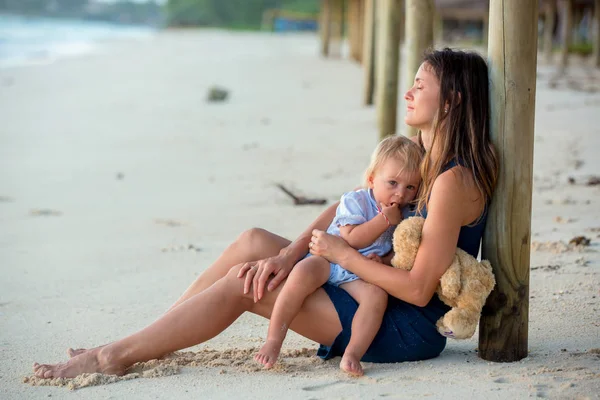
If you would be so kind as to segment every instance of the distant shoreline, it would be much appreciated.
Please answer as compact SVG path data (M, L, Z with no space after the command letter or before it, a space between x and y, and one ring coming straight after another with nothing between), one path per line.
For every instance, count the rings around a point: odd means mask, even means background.
M6 17L34 19L41 19L54 20L78 22L82 22L103 23L117 26L126 27L148 28L161 29L165 27L164 25L158 24L130 23L126 22L100 18L95 18L91 16L78 16L70 14L60 15L54 15L34 13L15 13L3 11L0 11L0 17Z
M129 38L140 38L149 37L158 30L145 26L121 25L108 22L58 18L39 17L31 15L25 16L5 13L0 15L0 33L2 37L2 45L0 49L0 68L46 64L50 64L62 58L91 53L95 51L100 43L109 40Z

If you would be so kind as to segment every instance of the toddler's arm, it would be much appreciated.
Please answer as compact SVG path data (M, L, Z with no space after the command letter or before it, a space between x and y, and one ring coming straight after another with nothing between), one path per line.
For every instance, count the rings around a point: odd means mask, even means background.
M370 245L386 231L389 225L383 214L378 214L376 217L366 222L359 225L350 225L340 226L340 236L352 247L356 249L360 249L368 247Z

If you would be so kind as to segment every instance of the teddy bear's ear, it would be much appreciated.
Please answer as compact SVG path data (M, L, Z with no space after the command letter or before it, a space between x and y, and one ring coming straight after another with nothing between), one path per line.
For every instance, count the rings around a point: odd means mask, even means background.
M394 245L398 244L401 245L405 243L410 243L411 245L415 242L420 243L424 221L423 217L411 217L402 221L398 226L395 231L394 236Z

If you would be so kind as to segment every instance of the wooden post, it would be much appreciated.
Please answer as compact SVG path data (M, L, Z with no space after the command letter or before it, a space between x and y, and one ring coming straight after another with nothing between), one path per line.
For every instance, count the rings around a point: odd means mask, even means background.
M585 12L586 16L589 11L589 17L587 18L586 25L586 43L591 43L593 46L594 40L594 8L595 10L594 4L591 4L589 8L586 8Z
M561 20L562 28L561 37L562 41L560 55L560 67L563 71L567 67L568 63L569 48L572 42L573 18L573 7L572 0L560 0L562 8L562 22Z
M356 14L356 10L357 0L346 0L346 13L345 15L346 19L345 23L346 27L346 36L348 44L349 50L349 55L351 59L355 59L356 51L356 41L357 27L355 23Z
M485 360L507 362L519 360L527 356L529 297L529 281L530 261L534 126L536 80L538 1L506 0L490 0L490 33L488 41L488 58L490 77L491 117L491 136L499 155L500 167L497 187L491 204L483 242L483 258L489 259L493 267L497 283L485 306L480 325L479 354Z
M405 79L407 89L413 86L415 76L422 62L424 53L427 49L433 46L433 30L435 9L434 0L406 0L405 14L406 18L405 42L406 46ZM417 129L406 125L405 135L409 137L417 135Z
M360 19L361 17L361 0L347 0L346 20L347 22L347 35L350 53L350 57L356 61L361 62L361 56L362 50L361 46L362 24Z
M543 34L544 32L543 43L543 49L545 57L547 63L551 63L553 59L553 42L554 32L556 13L556 0L546 0L544 16L544 27Z
M582 35L580 30L580 26L584 15L583 14L583 9L580 7L575 7L573 11L573 37L572 39L573 43L581 43L583 40Z
M381 139L396 133L397 115L398 91L399 60L400 56L399 45L401 28L402 0L378 0L378 14L379 14L377 39L378 43L378 50L377 63L381 63L377 68L376 82L377 86L376 94L377 98L376 103L378 114L379 135Z
M405 1L407 0L400 0L400 22L399 26L400 30L399 34L399 38L398 40L401 45L405 42L405 28L406 22Z
M344 0L329 0L331 4L331 21L330 25L331 37L330 55L336 57L341 57L344 27Z
M320 16L319 29L320 27L321 50L321 55L325 57L329 57L329 49L331 33L331 4L332 0L321 0Z
M595 0L594 5L594 16L593 21L595 34L592 39L594 48L593 56L593 60L594 66L600 68L600 0Z
M443 23L443 19L441 14L437 8L436 8L434 16L434 43L439 43L443 41L444 37Z
M365 0L355 0L357 4L356 9L356 14L355 23L357 27L356 44L356 60L360 63L362 63L363 55L363 50L364 28L364 10Z
M488 13L482 17L482 42L486 47L488 43L489 29L489 10Z
M373 105L373 98L375 78L375 31L375 0L365 0L363 39L363 54L364 76L364 85L363 100L365 105Z

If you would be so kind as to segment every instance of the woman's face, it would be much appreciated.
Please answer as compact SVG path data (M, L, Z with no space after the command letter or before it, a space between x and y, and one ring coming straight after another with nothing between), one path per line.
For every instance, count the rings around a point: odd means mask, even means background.
M410 126L414 127L423 131L427 131L431 129L435 118L438 112L440 93L440 84L438 79L427 64L423 63L418 70L415 78L413 87L408 90L404 97L407 102L407 110L405 118L405 123Z

